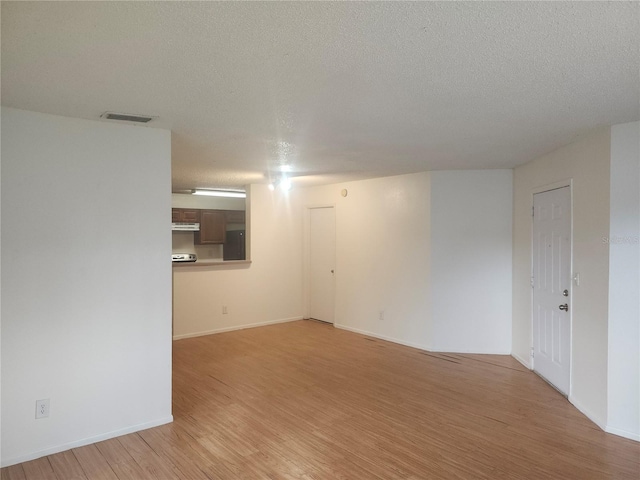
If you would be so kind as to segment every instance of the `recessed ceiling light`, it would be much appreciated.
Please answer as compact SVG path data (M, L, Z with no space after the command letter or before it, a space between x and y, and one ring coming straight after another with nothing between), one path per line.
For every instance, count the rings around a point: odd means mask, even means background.
M104 112L100 117L105 119L121 121L126 121L140 123L147 123L159 117L156 116L142 115L121 113L111 112Z

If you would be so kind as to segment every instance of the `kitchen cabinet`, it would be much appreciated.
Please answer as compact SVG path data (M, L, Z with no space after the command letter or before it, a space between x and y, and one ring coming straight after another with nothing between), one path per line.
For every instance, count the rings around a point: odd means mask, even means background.
M172 208L172 223L200 223L200 210L198 209Z
M208 244L224 244L226 237L226 219L225 212L220 210L200 210L200 230L194 233L194 243L199 245Z
M229 224L245 224L245 211L241 210L225 210L226 222Z

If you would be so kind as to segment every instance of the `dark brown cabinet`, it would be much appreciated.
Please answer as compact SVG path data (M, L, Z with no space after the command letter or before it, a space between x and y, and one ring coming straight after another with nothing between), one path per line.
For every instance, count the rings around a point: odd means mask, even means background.
M229 224L245 224L245 211L239 210L226 210L225 212L226 222Z
M200 223L200 209L194 209L172 208L172 223Z
M241 210L222 210L204 209L172 208L172 223L200 223L199 231L194 231L193 241L195 245L223 245L223 260L246 260L245 232L246 212Z
M225 242L226 234L226 217L224 211L216 210L200 210L200 230L195 232L194 239L195 244L222 244Z

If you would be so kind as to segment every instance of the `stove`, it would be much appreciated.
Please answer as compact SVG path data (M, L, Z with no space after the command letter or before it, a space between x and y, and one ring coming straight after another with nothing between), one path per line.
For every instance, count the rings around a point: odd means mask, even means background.
M189 253L173 253L172 256L172 262L196 262L197 258L195 254Z

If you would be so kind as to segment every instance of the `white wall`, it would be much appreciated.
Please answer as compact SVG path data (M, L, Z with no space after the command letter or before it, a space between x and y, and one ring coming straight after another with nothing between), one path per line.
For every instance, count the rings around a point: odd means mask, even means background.
M182 338L302 318L302 234L301 211L297 192L270 191L266 185L251 185L248 189L248 249L251 261L250 265L190 266L173 267L174 302L173 306L174 338ZM222 314L223 305L227 307L228 314Z
M177 338L302 317L305 312L306 276L302 274L305 212L310 207L334 205L336 216L336 267L335 326L425 349L495 353L509 353L511 349L511 236L512 170L420 173L292 190L287 198L260 185L250 188L252 266L174 267L174 334ZM222 315L222 305L227 305L229 313ZM344 188L349 192L345 198L339 194Z
M431 298L432 338L431 349L437 351L511 354L512 224L512 170L485 170L481 171L440 171L431 173Z
M60 117L2 108L2 242L2 465L7 465L65 449L171 421L171 285L169 212L170 208L170 131ZM35 400L50 398L50 418L35 420Z
M609 309L608 338L608 409L607 430L640 441L640 239L640 122L634 122L611 127L611 180L610 229L607 239L609 247Z
M429 347L430 310L429 305L430 286L429 273L430 173L419 173L303 189L303 206L336 205L336 277L335 326L425 349ZM347 189L348 197L340 196L341 189ZM380 310L384 310L384 319L380 320Z
M607 334L609 263L608 246L601 240L609 235L609 207L610 129L606 128L515 169L514 174L514 204L513 299L513 355L529 366L531 339L531 210L533 189L561 181L573 180L573 273L580 273L580 286L574 285L572 293L572 359L570 401L604 429L607 413L607 368L608 346Z

